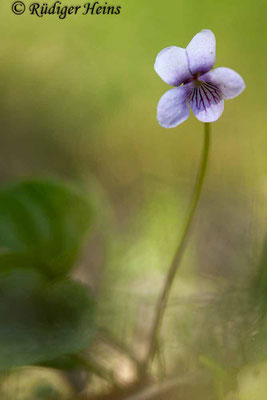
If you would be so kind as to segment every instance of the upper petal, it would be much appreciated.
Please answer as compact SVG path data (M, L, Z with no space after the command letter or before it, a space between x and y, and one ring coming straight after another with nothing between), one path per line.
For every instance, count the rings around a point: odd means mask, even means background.
M160 125L165 128L171 128L175 127L185 121L189 117L190 111L186 99L190 91L191 84L187 84L185 85L171 89L164 94L159 101L157 109L157 118Z
M179 86L179 85L192 77L189 71L187 57L185 49L178 47L172 46L164 49L160 52L156 58L154 68L158 75L168 84L174 86Z
M231 99L239 95L245 88L245 83L242 77L238 73L233 70L229 68L223 67L219 67L207 73L200 78L215 85L219 88L222 94L225 99Z
M215 86L205 82L200 82L200 84L196 84L192 87L191 92L189 96L189 103L191 107L193 112L197 119L203 122L213 122L217 120L221 115L224 109L224 103L221 92Z
M189 69L192 75L199 73L204 73L210 70L214 66L216 58L216 41L215 36L212 31L205 29L195 35L189 44L186 49L189 65Z

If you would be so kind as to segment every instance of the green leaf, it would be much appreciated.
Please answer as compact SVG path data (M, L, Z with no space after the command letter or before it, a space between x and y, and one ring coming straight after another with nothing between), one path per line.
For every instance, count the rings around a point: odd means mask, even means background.
M57 182L45 181L28 181L4 187L0 192L0 269L15 268L37 268L49 277L57 277L66 275L75 262L84 238L88 232L91 221L91 209L88 198L73 188Z
M14 269L9 272L0 274L0 318L1 322L0 333L0 370L6 370L15 367L40 363L78 352L85 348L89 345L95 330L94 316L95 312L95 305L93 300L89 295L87 288L72 280L64 280L51 284L35 271Z
M79 357L75 354L68 354L42 362L39 362L38 365L42 367L56 369L68 371L69 370L82 369L80 368L84 366L79 362L77 361L77 357Z
M262 307L262 311L266 314L267 308L267 234L264 239L261 257L260 257L257 269L257 273L255 278L252 282L252 288L251 295L253 299L255 299L256 303Z

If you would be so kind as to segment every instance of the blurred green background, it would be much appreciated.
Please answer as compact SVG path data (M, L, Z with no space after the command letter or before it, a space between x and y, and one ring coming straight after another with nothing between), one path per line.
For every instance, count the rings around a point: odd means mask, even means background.
M161 95L170 88L154 73L153 65L156 55L163 48L170 45L186 46L195 33L204 28L213 30L217 39L217 66L229 66L242 74L247 86L246 91L235 100L226 101L224 115L213 125L212 150L204 199L209 197L215 204L219 201L221 207L215 207L219 218L224 209L238 202L235 212L244 214L244 218L253 221L259 212L261 220L265 217L265 197L267 189L266 136L266 71L267 55L265 51L267 2L258 0L253 4L249 1L166 1L143 1L121 0L122 11L119 16L69 16L64 21L55 16L36 17L27 15L17 16L12 14L9 3L1 3L1 103L0 112L2 124L0 170L2 181L24 176L54 176L86 181L90 175L98 181L121 221L128 218L135 206L140 204L149 185L160 184L173 191L186 203L197 169L202 144L203 126L193 117L176 129L165 130L158 125L156 118L156 106ZM254 241L259 228L249 232Z
M208 185L220 186L220 190L243 192L248 188L259 191L266 172L265 152L266 148L266 106L265 102L266 84L266 29L267 6L265 1L210 1L145 1L121 0L122 10L120 16L70 16L60 21L57 16L45 16L41 18L27 15L15 16L10 9L11 2L1 3L1 124L2 128L1 153L1 174L3 179L22 175L50 174L79 177L89 171L95 174L109 192L114 194L139 179L150 175L179 186L182 180L190 183L196 169L202 138L202 126L193 117L177 129L165 130L158 126L155 116L158 99L169 88L154 72L153 66L156 55L163 48L170 45L186 46L195 33L204 28L213 30L217 39L217 57L216 66L226 66L235 69L243 76L247 86L246 91L234 101L227 101L223 116L213 127L213 146Z
M89 249L77 272L78 278L90 283L98 294L100 324L110 327L117 336L133 345L133 337L137 339L136 352L142 356L152 308L177 242L199 163L203 137L203 125L191 115L188 121L175 129L165 130L158 125L156 118L156 106L161 95L170 88L156 74L153 68L155 57L162 48L172 45L186 47L193 36L203 28L211 29L215 33L217 41L217 65L233 68L243 76L247 89L238 98L225 102L225 110L222 117L212 125L212 146L208 173L192 239L184 261L180 279L173 294L173 305L177 304L177 293L180 297L215 288L226 282L239 284L255 274L255 266L261 253L267 219L267 98L267 54L266 50L267 30L267 4L265 0L229 0L221 1L201 0L142 0L121 0L122 11L120 15L70 16L61 21L57 16L14 16L11 11L11 0L0 3L0 115L1 123L0 156L0 180L4 182L18 178L50 176L74 181L93 193L99 218ZM167 351L174 352L171 337L176 335L176 318L184 312L171 307L166 325L171 327ZM82 4L81 1L66 0L66 4Z

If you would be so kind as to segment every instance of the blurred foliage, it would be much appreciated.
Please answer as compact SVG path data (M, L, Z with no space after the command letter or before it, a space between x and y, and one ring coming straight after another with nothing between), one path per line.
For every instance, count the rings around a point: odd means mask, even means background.
M0 344L1 348L0 369L4 370L20 366L34 364L54 359L61 355L75 353L87 347L91 340L94 332L94 302L88 295L86 288L70 280L53 283L45 282L36 272L17 270L11 270L13 272L1 274L0 279L0 291L1 295L0 318L4 323L0 331Z
M35 268L48 277L64 277L73 265L77 258L77 253L90 226L91 218L91 209L88 200L79 192L60 183L45 181L29 181L11 185L2 189L0 193L0 267L4 268L17 267Z
M243 400L264 398L266 394L265 376L267 353L266 275L267 265L266 240L259 261L249 280L234 282L227 280L215 282L213 277L210 292L202 293L193 301L185 303L185 312L182 319L175 321L179 330L180 342L185 346L187 355L194 354L196 363L205 368L212 375L219 399L224 399L225 394L229 393L227 399ZM231 389L235 392L230 393Z
M95 330L94 313L94 300L85 287L66 276L75 262L84 237L89 230L92 212L86 196L63 184L47 181L20 182L2 189L0 196L0 242L1 246L0 261L1 266L0 275L0 319L2 323L0 331L0 370L7 370L15 367L34 364L56 359L60 356L75 353L87 347Z
M73 392L70 386L61 374L55 371L42 368L25 367L2 376L1 379L0 394L2 399L31 400L58 400L69 399Z

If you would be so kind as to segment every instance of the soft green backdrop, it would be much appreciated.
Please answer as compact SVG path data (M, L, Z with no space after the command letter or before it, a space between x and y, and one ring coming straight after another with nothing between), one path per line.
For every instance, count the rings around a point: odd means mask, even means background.
M0 43L1 135L1 175L15 176L27 174L50 173L79 174L90 169L113 189L129 183L145 174L151 174L164 179L177 180L181 177L190 179L195 170L202 139L202 126L194 117L178 128L168 131L158 126L155 116L157 101L168 88L153 71L154 58L162 48L171 45L186 46L194 34L205 27L213 30L217 39L217 57L216 66L227 66L235 69L245 78L247 89L239 98L226 102L224 116L213 126L213 146L209 180L227 186L232 183L238 191L248 186L259 191L267 170L266 156L267 138L266 131L267 5L264 0L249 1L169 0L163 2L158 0L148 1L121 0L122 12L120 16L70 16L62 21L56 16L37 17L28 15L16 16L12 14L10 1L1 2L0 9L1 33ZM81 4L75 1L66 0L64 4Z
M195 33L204 28L213 30L217 39L217 55L216 66L231 66L242 75L247 85L245 92L238 98L225 102L225 111L219 121L213 124L212 151L202 208L202 225L208 225L209 235L218 258L239 246L239 237L246 235L245 242L241 241L241 248L254 257L254 244L260 248L263 236L260 222L265 224L267 195L267 118L266 105L267 81L266 77L267 63L266 41L267 37L267 3L263 0L224 1L170 0L164 2L157 0L121 0L122 11L120 15L80 16L68 16L64 21L55 16L36 17L28 15L16 16L12 14L10 1L1 2L0 9L1 36L0 41L0 116L1 120L0 177L2 181L24 176L53 176L70 178L87 183L92 176L98 181L120 224L126 221L128 233L132 228L130 217L140 208L145 216L145 201L156 201L156 193L175 193L179 207L187 203L199 160L202 143L203 125L191 115L187 122L172 130L165 130L158 125L156 118L156 106L161 95L169 88L154 72L153 66L156 55L163 48L170 45L186 46ZM166 213L166 207L159 206L151 220L158 218L158 228L164 242L165 225L160 222ZM169 206L170 224L176 229L177 214L173 196ZM81 2L66 0L65 4L84 4ZM202 239L206 232L199 226Z

